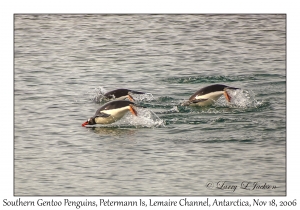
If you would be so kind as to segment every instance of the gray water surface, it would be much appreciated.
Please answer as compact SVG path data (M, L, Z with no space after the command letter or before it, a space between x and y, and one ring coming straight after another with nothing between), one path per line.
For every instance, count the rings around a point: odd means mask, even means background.
M16 14L14 22L14 148L14 196L35 195L136 195L191 195L195 196L224 195L286 195L286 15L280 15L132 15L74 15ZM118 88L126 88L147 92L147 97L138 99L137 103L147 108L138 108L139 116L135 117L129 113L119 122L104 127L86 128L80 126L105 102L97 99L101 91L109 91ZM211 107L187 107L179 105L199 89L212 84L222 84L242 88L232 92L232 103L228 104L223 96ZM248 190L239 188L245 182L271 185L277 188ZM224 184L239 186L235 191L220 189Z

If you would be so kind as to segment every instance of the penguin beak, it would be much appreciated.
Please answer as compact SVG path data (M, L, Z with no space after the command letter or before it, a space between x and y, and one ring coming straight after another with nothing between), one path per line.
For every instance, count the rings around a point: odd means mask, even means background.
M82 126L83 127L85 127L88 123L88 121L87 121L83 123Z
M133 115L137 116L137 112L134 108L132 104L130 104L129 107L130 111Z

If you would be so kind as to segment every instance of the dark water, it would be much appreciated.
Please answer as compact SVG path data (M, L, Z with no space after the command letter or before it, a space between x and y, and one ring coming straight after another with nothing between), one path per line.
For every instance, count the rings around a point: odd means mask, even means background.
M15 15L14 48L14 114L14 167L15 195L194 195L286 195L286 15L242 15ZM121 121L108 126L93 128L84 128L80 125L95 113L103 102L99 100L99 93L117 88L127 88L147 92L144 96L136 98L137 103L147 108L138 108L139 116L135 117L128 113ZM213 106L201 108L179 106L182 102L190 97L196 90L211 84L222 84L242 88L231 92L232 103L228 104L223 96ZM249 182L249 188L256 182L278 187L275 189L260 189L248 190L239 188L243 182ZM237 190L221 190L222 186L237 185Z

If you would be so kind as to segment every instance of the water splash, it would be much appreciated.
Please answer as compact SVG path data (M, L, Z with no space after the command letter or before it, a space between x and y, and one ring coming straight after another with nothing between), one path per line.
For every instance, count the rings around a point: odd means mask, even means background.
M160 114L164 114L179 113L180 112L178 108L178 106L172 106L174 107L170 109L165 111L157 112Z
M137 110L138 116L132 116L131 114L127 114L123 119L118 122L120 123L126 123L132 126L137 127L165 127L164 121L157 116L152 110L148 109L140 108L135 109ZM124 121L124 122L121 121L125 120ZM117 121L116 123L118 123Z
M94 89L87 92L88 96L89 94L89 99L94 102L99 103L105 101L103 100L107 100L106 99L104 95L107 91L106 89L100 86L96 88L94 88Z
M237 89L239 90L227 90L228 94L231 96L231 100L229 104L225 99L225 97L222 97L218 100L216 102L214 106L220 107L218 106L224 107L224 106L232 108L256 108L262 105L262 102L258 101L255 99L255 95L253 91L249 90Z
M154 100L154 98L152 94L150 93L145 93L143 94L131 94L131 95L135 101L137 103L143 101L150 101Z

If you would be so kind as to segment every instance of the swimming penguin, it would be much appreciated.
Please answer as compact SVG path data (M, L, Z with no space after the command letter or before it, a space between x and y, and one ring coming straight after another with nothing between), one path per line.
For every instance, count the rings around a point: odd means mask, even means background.
M231 98L227 92L228 89L238 89L240 88L231 87L224 85L218 84L214 84L216 85L211 85L203 88L199 90L190 97L188 101L182 104L182 105L201 106L207 106L212 104L217 100L219 99L222 94L224 94L225 97L228 102L230 102Z
M109 99L122 100L126 99L127 97L130 101L134 101L133 96L132 98L131 94L146 94L143 92L135 91L127 89L115 89L117 90L110 91L104 94L105 98Z
M112 101L105 104L96 111L95 115L82 124L83 127L87 125L102 124L109 124L115 122L119 120L129 111L134 115L137 116L137 113L134 107L135 104L133 102L124 100L121 100L117 101Z

